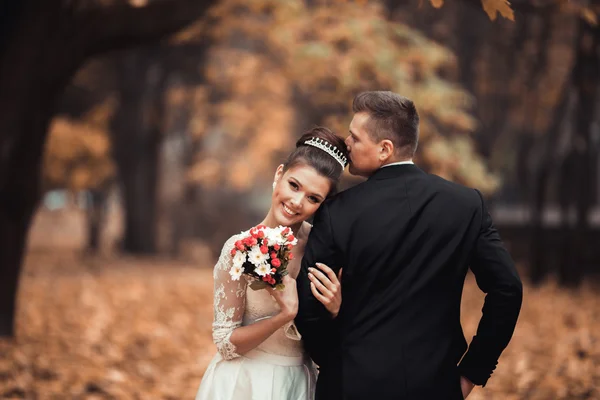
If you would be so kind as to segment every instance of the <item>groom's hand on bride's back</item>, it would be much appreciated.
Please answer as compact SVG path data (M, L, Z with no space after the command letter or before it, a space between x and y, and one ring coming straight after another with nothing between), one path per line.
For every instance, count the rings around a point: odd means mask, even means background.
M342 270L341 268L337 276L333 270L326 265L321 263L316 263L317 268L309 268L309 272L308 277L311 282L310 285L312 294L324 305L333 318L337 317L342 302L341 285L341 278Z

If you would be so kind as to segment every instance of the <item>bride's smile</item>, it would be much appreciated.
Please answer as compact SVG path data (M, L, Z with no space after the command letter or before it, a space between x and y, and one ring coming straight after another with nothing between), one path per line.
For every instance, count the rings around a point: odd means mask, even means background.
M293 231L297 230L301 223L315 213L330 191L332 186L330 180L320 174L312 167L301 162L284 171L282 165L277 169L271 202L271 208L263 223L268 226L274 227L279 225L290 226Z
M298 212L294 212L284 203L282 203L284 212L291 216L294 216L298 214Z

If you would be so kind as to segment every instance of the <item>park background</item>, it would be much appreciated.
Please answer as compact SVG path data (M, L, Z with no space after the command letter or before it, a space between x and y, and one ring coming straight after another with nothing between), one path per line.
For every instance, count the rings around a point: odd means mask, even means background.
M469 399L600 399L600 253L599 162L600 0L458 0L356 1L326 0L25 0L0 4L0 399L192 399L215 348L211 341L213 264L228 236L259 222L269 206L273 173L305 129L321 123L346 136L352 97L363 90L390 89L414 100L421 116L421 139L415 162L425 170L482 191L525 283L524 304L515 334L486 388L476 388ZM462 320L468 341L475 332L484 297L469 274L463 295ZM360 182L347 174L343 188Z

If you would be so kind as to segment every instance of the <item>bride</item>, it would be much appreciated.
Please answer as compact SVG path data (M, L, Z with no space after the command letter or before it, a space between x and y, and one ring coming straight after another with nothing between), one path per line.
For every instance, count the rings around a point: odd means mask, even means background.
M261 223L269 227L290 226L299 242L292 250L294 257L288 266L289 275L284 278L285 289L281 291L268 289L255 291L248 288L247 279L232 280L229 272L233 262L230 253L239 235L235 235L226 241L214 271L214 308L213 339L218 351L206 370L195 400L310 400L314 398L314 386L316 379L316 370L313 363L304 353L301 338L293 323L298 307L298 298L295 281L311 226L306 220L312 216L327 197L335 193L348 156L344 141L327 128L317 127L306 132L298 141L295 149L276 171L270 210ZM341 304L340 282L332 270L322 264L317 264L318 269L309 274L313 293L332 315L336 316Z

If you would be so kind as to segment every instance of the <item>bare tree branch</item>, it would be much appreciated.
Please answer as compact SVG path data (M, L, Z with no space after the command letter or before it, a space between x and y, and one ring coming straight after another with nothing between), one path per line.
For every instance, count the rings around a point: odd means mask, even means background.
M150 4L142 7L135 7L128 4L120 4L88 10L76 17L73 34L77 43L82 44L78 49L87 56L104 52L110 50L121 49L160 39L176 32L203 16L210 7L218 1L214 0L162 0L148 3Z

